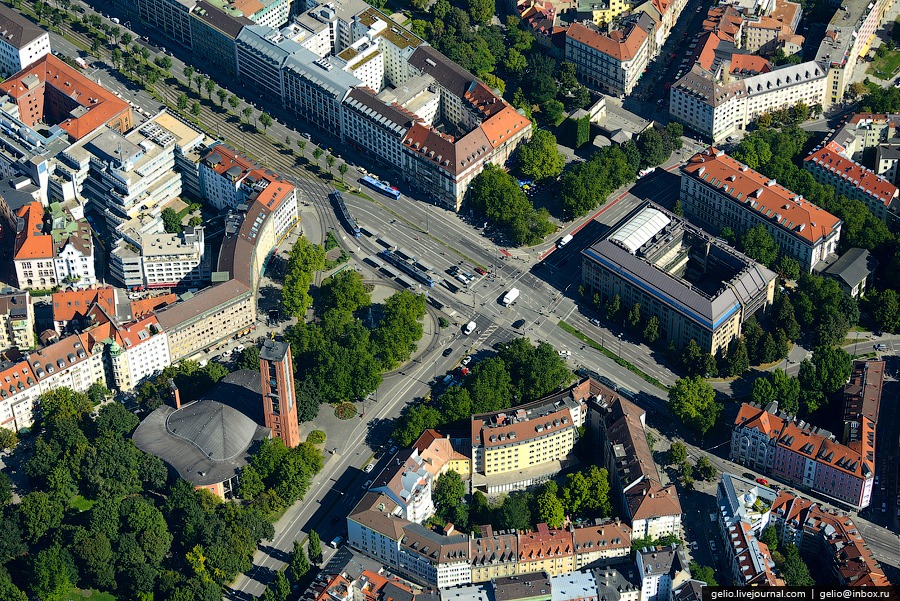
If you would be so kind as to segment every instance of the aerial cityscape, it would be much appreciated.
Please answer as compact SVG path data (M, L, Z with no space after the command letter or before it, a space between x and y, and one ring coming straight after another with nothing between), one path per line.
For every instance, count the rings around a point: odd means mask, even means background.
M849 592L873 586L895 598L900 580L900 74L900 4L885 0L149 0L3 0L0 8L0 600L347 601L699 601L721 587L786 587Z

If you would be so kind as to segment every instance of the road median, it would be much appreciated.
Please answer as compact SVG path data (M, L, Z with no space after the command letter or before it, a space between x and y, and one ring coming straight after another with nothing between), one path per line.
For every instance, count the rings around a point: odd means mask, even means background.
M603 346L598 342L589 337L573 326L560 319L557 324L560 328L579 339L579 340L595 349L614 361L619 365L627 369L640 377L652 385L667 393L670 388L666 386L656 378L646 373L636 366Z

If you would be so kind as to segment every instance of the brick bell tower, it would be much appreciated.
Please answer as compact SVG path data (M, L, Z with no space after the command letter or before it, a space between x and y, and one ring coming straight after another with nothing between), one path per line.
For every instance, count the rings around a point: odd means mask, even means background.
M291 351L288 343L267 339L260 350L260 366L262 397L265 426L272 430L272 435L281 439L288 448L299 446L300 438L295 393Z

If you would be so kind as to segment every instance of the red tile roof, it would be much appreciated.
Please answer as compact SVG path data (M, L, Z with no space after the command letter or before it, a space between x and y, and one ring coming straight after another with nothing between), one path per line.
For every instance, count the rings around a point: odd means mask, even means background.
M178 298L177 294L167 294L163 295L150 297L133 301L130 304L132 316L136 318L167 305L177 302Z
M132 110L129 104L56 57L50 53L0 84L0 92L9 94L18 104L22 121L31 128L38 123L50 124L57 123L67 132L72 140L79 140L106 123L123 132L132 126ZM82 114L73 117L70 111L83 106Z
M53 321L58 322L67 322L79 317L85 316L92 305L97 302L109 315L115 315L116 307L115 288L107 286L105 287L57 292L52 295L52 301Z
M710 147L705 151L695 154L682 169L683 174L690 176L716 188L719 192L733 201L757 213L766 220L775 221L779 227L790 231L795 235L813 243L832 234L841 225L841 220L769 178L751 169L714 147Z
M712 30L701 34L698 40L698 47L695 49L693 62L698 63L704 70L711 71L716 57L714 52L721 42L721 40Z
M620 61L628 61L633 59L647 39L647 33L640 27L632 25L623 31L614 31L609 36L598 30L587 27L579 23L574 23L569 28L566 36L582 44L593 48Z
M17 231L14 249L14 260L40 259L50 259L54 257L52 238L51 233L44 233L44 208L40 201L34 201L21 207L16 213L19 218L23 220L23 227Z
M755 74L766 73L772 71L772 66L767 60L760 56L747 54L733 54L731 60L730 73Z
M539 561L546 558L560 557L574 554L574 538L572 532L562 529L550 530L546 523L539 523L535 532L519 532L518 537L519 562Z
M816 168L837 178L841 179L875 199L887 207L898 195L898 188L879 175L857 163L840 155L839 152L840 146L834 142L830 142L823 147L819 148L805 158L805 162L808 166Z

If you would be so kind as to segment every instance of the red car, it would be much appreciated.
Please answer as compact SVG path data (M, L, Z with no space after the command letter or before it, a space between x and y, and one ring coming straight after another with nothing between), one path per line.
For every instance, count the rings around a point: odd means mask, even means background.
M766 479L762 478L758 478L757 477L756 482L764 486L766 486L768 485L768 481Z
M475 267L475 269L474 269L477 273L481 275L485 275L487 273L486 270L480 267Z

